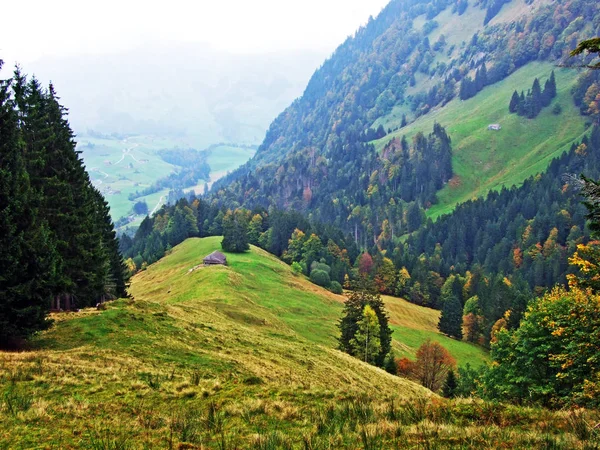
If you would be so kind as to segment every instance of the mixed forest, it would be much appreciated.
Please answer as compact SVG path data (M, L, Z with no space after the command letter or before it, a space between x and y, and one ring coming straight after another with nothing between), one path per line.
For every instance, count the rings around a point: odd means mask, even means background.
M385 336L387 326L377 298L380 294L401 296L414 303L443 311L438 328L445 334L490 348L498 354L498 332L517 333L533 298L556 299L571 295L565 291L552 291L555 285L590 288L588 265L596 249L582 196L591 179L600 178L600 131L597 112L599 77L598 71L572 72L578 80L572 92L573 102L589 120L587 133L565 153L551 162L545 172L524 180L520 186L506 187L460 205L453 212L435 221L426 218L425 210L436 202L436 193L452 179L452 138L442 124L435 124L430 134L418 133L410 139L392 137L378 153L370 142L386 136L384 128L363 127L386 112L376 102L369 104L364 95L384 90L390 80L370 67L369 77L359 78L357 90L344 98L345 85L336 84L336 78L365 69L364 60L353 53L371 47L387 62L386 33L395 32L392 17L410 18L423 14L418 2L392 2L384 12L347 42L316 73L303 96L274 122L254 159L220 183L206 199L191 196L159 211L154 218L148 218L133 239L124 236L122 249L132 273L161 258L169 248L188 237L228 234L227 229L236 229L224 248L245 249L249 242L277 255L316 284L341 294L343 288L362 293L349 302L360 305L352 311L351 331L340 346L349 353L359 355L355 333L363 333L374 313L379 319L374 332L381 335L371 358L366 347L364 359L397 373ZM563 60L588 29L559 7L553 16L541 5L535 18L524 18L511 29L498 24L476 35L466 47L473 57L453 62L466 70L448 92L466 100L533 59ZM505 100L508 111L534 121L542 109L551 106L558 87L553 71L542 83L535 77L530 88ZM549 48L534 53L517 43L491 48L490 36L540 38L540 29ZM414 116L428 113L415 105L416 95L395 97L389 104L410 103ZM487 8L486 23L501 9L503 2L478 5ZM593 8L580 13L595 25L598 12ZM322 98L328 98L328 106L339 95L340 108L321 108ZM411 46L410 51L430 50L426 36L424 43ZM429 7L424 11L430 21L441 11ZM400 48L391 61L404 62ZM400 69L388 67L396 76L408 67L405 63ZM410 72L405 78L406 87L413 85ZM402 23L416 36L409 19ZM484 375L502 386L494 373ZM436 26L423 25L425 35ZM326 119L312 125L321 112ZM443 47L443 42L433 46L432 53ZM583 8L584 4L574 2L570 8ZM566 29L560 29L570 18L574 20ZM543 402L560 401L550 395ZM439 104L429 98L430 107ZM293 127L302 122L302 131Z
M263 338L297 341L296 331L289 335L252 311L235 311L228 298L195 289L191 281L195 275L218 293L245 286L244 305L261 292L256 278L276 276L285 292L317 290L320 300L339 305L335 355L367 369L380 366L379 375L395 386L405 377L446 398L478 398L470 407L435 399L420 412L412 406L416 425L443 410L448 424L471 407L469 420L513 414L521 420L522 409L504 410L506 403L555 409L600 406L600 184L600 121L600 72L596 58L600 52L600 21L600 5L582 0L549 3L535 0L392 0L379 16L346 40L313 76L304 94L273 122L254 158L201 195L182 191L210 175L205 156L189 150L162 151L161 158L181 168L180 173L132 195L132 199L170 187L169 202L144 219L134 233L116 236L107 203L93 186L76 149L66 112L52 85L46 88L16 70L13 77L0 83L0 347L17 346L50 326L49 311L101 306L105 301L127 296L127 280L137 276L143 301L120 302L108 314L122 327L121 307L130 308L127 317L136 319L123 342L136 346L136 332L145 333L145 323L174 337L175 324L199 305L164 307L147 299L155 294L184 301L202 291L215 311L201 323L185 322L185 333L200 333L207 348L213 345L223 361L194 355L197 366L217 364L235 389L272 388L260 376L234 373L241 364L223 342L245 351L243 338L231 330L216 340L212 334L228 319L267 330ZM456 180L452 129L436 122L427 130L404 136L401 129L422 116L432 114L452 101L466 101L535 60L586 68L572 71L576 81L569 98L585 122L585 133L573 137L569 150L549 160L544 171L460 204L434 221L426 212L438 202L438 193ZM440 343L426 339L411 358L398 358L385 296L395 296L439 315L437 330L447 339L489 354L491 365L460 365ZM517 114L525 121L538 121L546 114L561 115L555 73L549 70L546 79L532 78L509 98L499 98L507 114ZM192 244L204 248L217 239L232 261L243 261L246 266L212 271L177 264ZM478 18L474 33L460 43L434 30L447 29L440 18L444 13L460 24ZM315 419L317 435L327 435L326 426L343 413L332 407ZM579 440L600 442L600 435L575 415L573 428L581 424ZM205 423L210 432L225 433L218 423L217 403L211 402ZM196 397L196 390L185 380L171 397ZM398 128L386 130L380 120L393 112L402 118ZM343 414L360 416L368 407L359 398ZM252 356L276 372L278 361L263 359L255 342ZM342 422L338 435L358 441L357 422L346 431ZM381 410L363 413L362 444L371 441L364 425ZM161 380L145 373L147 387L160 393ZM385 414L388 422L401 420L393 402ZM303 371L325 370L298 356ZM165 287L171 275L190 292L177 291L181 286ZM220 382L201 396L219 396ZM269 286L269 301L284 302ZM204 375L195 372L192 384L200 386ZM152 335L159 354L167 348ZM199 342L182 346L188 356ZM148 213L147 204L137 202L139 213ZM254 425L252 417L245 413L246 426ZM173 265L156 269L166 260Z

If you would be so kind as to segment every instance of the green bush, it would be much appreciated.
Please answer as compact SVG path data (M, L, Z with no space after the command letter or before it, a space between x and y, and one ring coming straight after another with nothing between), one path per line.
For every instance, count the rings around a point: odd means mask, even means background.
M344 292L340 283L336 281L332 281L330 287L330 291L334 293L335 294L341 294Z
M291 263L291 267L294 273L299 274L304 273L303 268L300 263L296 262Z
M331 283L331 281L328 273L323 270L316 269L311 272L310 276L310 280L314 283L320 286L325 287L329 287Z

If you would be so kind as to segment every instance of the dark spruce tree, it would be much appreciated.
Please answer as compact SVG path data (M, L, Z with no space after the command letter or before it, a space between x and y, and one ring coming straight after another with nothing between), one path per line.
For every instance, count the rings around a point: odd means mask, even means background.
M444 334L460 339L462 338L462 305L460 301L457 297L453 296L445 302L443 306L442 311L438 325L438 329Z
M509 106L509 112L512 113L516 113L518 110L520 99L519 95L516 90L515 90L512 96Z
M0 85L0 347L8 347L16 345L36 332L49 326L46 316L49 311L53 293L52 288L53 277L56 267L56 254L48 225L41 215L39 209L41 198L40 192L33 189L22 157L23 145L18 127L18 118L9 90L11 81L3 81Z
M2 170L10 169L12 179L6 178L6 188L1 192L15 192L2 200L7 204L2 207L6 229L3 238L11 236L14 247L2 246L2 262L11 261L21 272L23 287L3 290L0 310L7 314L20 304L28 306L13 317L3 333L17 338L26 337L46 326L45 318L49 309L68 309L93 305L99 301L125 295L125 281L121 257L106 202L92 184L77 151L73 133L66 118L66 109L61 105L52 85L46 90L33 77L29 82L17 68L11 81L2 85L2 104L5 130L0 135L0 144L7 149L2 152ZM11 270L2 270L2 276L12 284L20 280L12 279ZM25 295L30 303L21 303Z
M543 108L549 106L557 94L554 70L546 81L542 91L539 79L535 78L531 88L525 96L522 90L520 97L516 90L510 99L509 110L512 113L516 113L521 116L525 116L531 119L535 118L541 112Z
M557 93L555 74L553 70L548 80L547 79L544 86L543 95L543 107L549 106L553 99L556 97Z
M122 256L119 247L119 240L117 239L108 204L102 195L97 189L93 189L93 193L96 203L97 221L101 230L101 238L108 260L108 269L104 285L103 293L100 299L102 301L116 297L127 297L127 283L126 270Z
M456 393L458 388L458 385L456 375L453 369L450 369L447 374L442 390L442 395L446 398L452 398L456 397Z
M535 78L533 84L531 92L531 100L529 116L531 118L535 118L540 112L543 106L542 93L540 83L538 78Z

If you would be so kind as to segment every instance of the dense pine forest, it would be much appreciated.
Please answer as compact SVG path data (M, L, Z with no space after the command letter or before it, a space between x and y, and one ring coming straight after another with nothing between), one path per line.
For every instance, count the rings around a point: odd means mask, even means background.
M96 303L126 295L124 268L108 206L100 193L93 187L75 148L74 137L66 117L67 111L59 102L59 98L52 85L44 89L35 78L28 79L17 69L11 79L2 81L0 85L0 234L1 245L0 272L0 346L17 345L19 340L49 326L46 316L50 309L70 309L92 306Z

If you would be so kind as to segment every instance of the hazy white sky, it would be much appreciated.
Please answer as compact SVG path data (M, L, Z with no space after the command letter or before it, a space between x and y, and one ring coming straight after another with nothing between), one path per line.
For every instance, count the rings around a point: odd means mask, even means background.
M0 29L0 58L10 65L16 60L24 63L46 56L59 56L86 53L105 53L135 47L148 42L164 41L173 42L207 42L214 48L235 52L259 52L292 49L310 49L332 51L372 15L376 16L389 0L200 0L193 1L181 0L28 0L26 9L14 14L8 8L4 8L2 25ZM19 9L19 2L12 1L12 8Z

